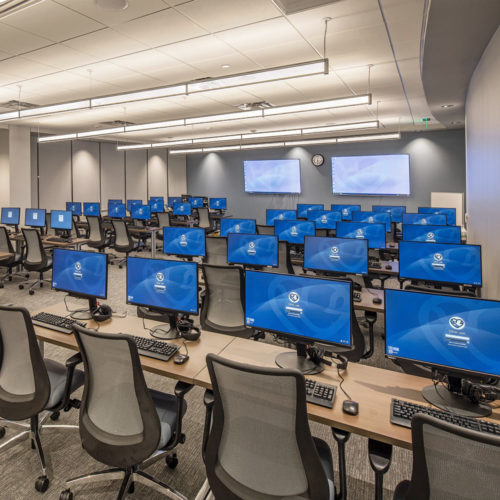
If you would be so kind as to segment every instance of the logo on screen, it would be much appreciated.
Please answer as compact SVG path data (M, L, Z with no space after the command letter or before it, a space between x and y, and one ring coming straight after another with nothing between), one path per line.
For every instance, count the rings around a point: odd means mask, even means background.
M38 218L38 214L37 212L33 212L32 217L33 220L37 220Z
M341 260L340 259L339 251L338 247L334 246L330 248L330 257L329 255L330 260L335 261Z
M187 246L187 238L185 234L182 234L180 237L180 246L184 246L183 247Z
M465 327L466 323L465 322L461 317L458 316L454 316L449 319L449 323L452 328L456 330L461 330Z
M327 222L327 217L326 215L322 215L320 219L321 223L326 224Z
M349 216L349 210L346 208L345 207L342 211L343 215L347 216L348 214Z
M298 236L297 226L296 228L296 226L292 226L291 231L291 236Z
M184 205L180 205L180 209L179 207L180 211L184 211Z
M299 294L297 292L293 291L291 292L290 292L288 297L290 301L291 302L295 304L299 302L300 298Z
M256 254L255 243L252 241L250 241L248 245L248 248L247 253L250 255L254 255Z
M143 208L139 208L138 210L138 214L141 215L143 214Z
M155 276L155 282L154 287L157 292L162 293L165 291L166 287L164 283L165 275L161 272L157 272Z
M278 218L281 219L285 218L284 217L284 214L280 213L282 214L279 214Z
M421 221L422 224L427 224L427 219L423 218Z
M373 223L374 221L374 220L373 216L369 216L368 221L369 223Z
M356 238L363 238L364 234L363 236L363 230L360 228L356 230Z
M445 264L443 261L443 255L440 253L435 253L433 258L434 258L432 265L433 268L437 270L441 270L445 268Z
M429 241L435 241L435 234L432 232L431 232L427 233L427 235L426 240Z
M219 206L220 202L219 200L216 200L215 205L218 206Z
M82 270L82 266L80 262L78 260L74 265L74 271L73 275L75 279L81 279L83 275Z
M235 226L235 232L239 233L240 231L240 226L241 225L237 224Z

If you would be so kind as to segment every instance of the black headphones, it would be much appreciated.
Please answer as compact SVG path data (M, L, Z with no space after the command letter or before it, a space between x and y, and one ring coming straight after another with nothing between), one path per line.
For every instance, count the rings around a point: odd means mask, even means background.
M92 308L91 311L92 319L98 323L103 322L111 318L112 316L112 311L111 307L105 304L99 305L99 304L95 306L97 307Z
M319 347L315 346L309 346L307 349L307 354L313 363L317 365L322 363L329 366L332 366L332 362L325 358L325 350ZM330 353L331 357L340 360L340 363L336 363L336 368L339 370L344 370L347 368L348 362L347 358L337 353Z
M195 341L199 339L201 335L201 329L195 326L193 320L186 318L179 318L176 323L176 327L178 332L183 339L189 341Z
M462 391L463 395L469 397L472 402L476 404L483 402L491 402L496 400L498 396L497 390L493 387L488 385L470 382L472 381L465 379L462 382Z

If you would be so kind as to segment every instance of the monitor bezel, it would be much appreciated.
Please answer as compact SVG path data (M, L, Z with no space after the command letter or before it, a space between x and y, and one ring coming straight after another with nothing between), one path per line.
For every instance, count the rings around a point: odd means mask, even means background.
M204 206L204 197L200 196L189 196L188 201L191 205L192 209L194 208L196 209L205 207ZM194 206L190 200L192 199L201 200L201 205Z
M21 218L21 214L20 207L2 207L1 211L0 212L0 224L4 225L13 226L18 226L20 223ZM5 210L9 210L9 209L13 210L17 210L17 215L18 215L17 219L17 223L11 222L3 222L3 211Z
M108 216L114 219L120 219L120 220L127 217L126 211L127 212L126 204L122 203L116 203L113 205L121 205L124 207L124 211L125 211L124 215L120 217L120 216L110 214L109 207L108 210Z
M222 221L227 220L251 221L253 221L255 227L255 231L253 233L249 232L235 233L238 234L257 234L257 226L256 219L244 218L223 217L220 220L220 233L221 237L226 237L227 239L227 235L231 233L226 233L224 236L222 233Z
M387 234L388 234L386 230L385 224L381 223L367 223L355 221L343 220L342 219L341 223L358 224L362 224L379 225L384 227L384 237L385 243L383 248L377 247L371 247L369 243L370 242L369 238L350 238L353 239L367 239L368 241L369 249L387 250ZM341 238L345 238L345 236L337 236ZM338 226L337 229L338 231Z
M163 228L163 253L167 255L172 255L180 257L206 257L206 237L204 228L189 227L185 227L167 226ZM185 254L179 253L168 252L165 250L166 238L166 233L172 230L194 231L193 230L203 233L204 247L204 254L192 253L183 253Z
M165 211L165 207L164 202L148 200L148 204L150 208L151 212L151 214L160 213L164 213ZM153 204L157 204L160 203L160 208L159 210L153 209Z
M391 233L392 231L392 218L390 213L382 211L378 212L371 210L372 211L361 210L357 211L357 210L351 212L351 216L352 215L357 212L357 213L372 214L379 214L388 215L389 217L389 225L388 227L386 223L386 232ZM376 221L372 222L366 221L355 221L353 216L352 222L360 222L377 223L381 223L383 222Z
M255 233L256 234L248 233L228 233L227 237L227 248L226 259L228 264L237 264L249 267L264 267L279 268L280 259L279 258L279 238L275 235L262 235ZM238 237L239 236L254 236L258 238L266 237L269 238L273 238L276 240L277 256L277 265L261 264L257 264L234 261L234 260L229 261L229 242L232 236Z
M462 244L461 241L461 226L455 225L443 225L421 224L402 224L402 240L400 241L420 242L417 240L405 240L404 237L404 231L405 227L414 227L416 226L424 228L430 227L439 228L458 228L458 230L460 237L460 241L459 243L455 243L433 242L428 242L426 241L422 243L432 243L455 244Z
M437 215L445 215L446 217L446 225L448 225L452 226L457 225L456 221L457 217L457 211L455 207L431 207L425 206L423 207L418 207L417 209L417 213L425 213ZM436 214L433 212L420 212L420 209L427 209L442 210L454 210L455 222L455 224L448 224L447 214Z
M182 202L174 203L174 205L172 208L172 214L178 216L191 216L192 214L192 205L188 202L184 202L180 201ZM187 205L185 204L189 205L189 212L177 213L175 211L175 205L181 205L179 204Z
M73 214L71 211L63 210L53 210L50 212L50 216L49 227L51 229L63 231L71 231L73 228ZM53 227L52 222L52 214L55 212L66 212L70 214L70 221L71 223L69 228Z
M83 212L82 212L85 217L90 216L100 216L101 212L101 203L99 202L83 202ZM98 208L98 209L97 213L93 213L89 214L86 213L86 205L90 205L88 204L97 204Z
M302 192L302 168L300 158L280 158L282 159L260 160L243 160L243 176L244 192L250 194L276 195L300 195ZM299 175L299 191L255 191L247 190L246 185L246 175L247 177L246 164L249 162L267 162L270 161L294 161L298 163Z
M214 210L227 210L227 197L216 197L212 198L209 198L209 209ZM217 207L213 207L211 206L212 200L223 200L221 199L225 200L225 207L223 208Z
M34 208L25 208L25 224L27 227L38 228L46 227L46 209ZM43 213L42 224L37 225L27 224L26 222L27 212L28 210L32 210L43 211ZM73 217L73 213L70 211L72 214Z
M145 260L150 261L169 262L177 264L190 265L196 266L196 282L197 298L196 305L197 309L195 313L191 311L187 311L176 309L172 309L154 305L141 303L137 302L133 302L128 300L128 279L127 274L125 280L126 282L126 304L131 305L145 307L170 313L180 313L189 315L194 316L198 316L200 312L199 287L199 267L198 263L194 262L186 261L180 261L165 259L141 257L137 257L127 256L127 273L129 268L128 263L129 259Z
M251 270L246 270L245 275L244 304L245 324L246 328L251 328L277 334L284 337L290 338L292 342L298 343L304 341L307 343L320 344L328 346L341 347L348 349L353 347L353 313L354 313L352 296L353 290L353 285L351 280L341 279L335 278L335 279L323 277L299 275L293 275L282 273L272 273L263 271ZM295 278L300 278L318 280L329 282L339 282L347 284L349 288L349 311L350 341L349 345L335 342L322 340L290 333L247 324L247 304L246 281L246 273L256 273L279 276L285 276Z
M297 210L291 209L278 209L266 208L266 224L264 224L270 226L268 225L274 226L274 220L276 220L276 218L274 219L273 220L272 224L269 224L268 221L268 215L269 211L281 211L279 212L288 211L295 212L295 221L297 218ZM292 220L290 219L278 219L281 220Z
M314 231L314 235L308 235L304 234L304 242L291 242L287 240L284 240L279 238L279 234L276 234L276 221L275 219L274 224L275 236L277 236L279 241L285 241L290 245L295 245L295 246L299 245L304 246L305 242L305 237L308 236L315 236L316 232L316 225L314 221L307 220L301 219L292 219L294 220L286 219L279 219L278 222L291 222L304 223L304 222L313 224Z

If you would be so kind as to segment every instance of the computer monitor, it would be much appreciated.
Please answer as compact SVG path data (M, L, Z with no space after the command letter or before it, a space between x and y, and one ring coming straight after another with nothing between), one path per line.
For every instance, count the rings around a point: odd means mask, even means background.
M386 224L342 221L337 223L336 237L346 238L367 239L368 241L369 248L380 249L386 249Z
M25 213L25 225L32 227L45 227L46 219L45 221L46 215L46 210L44 209L26 208Z
M182 198L180 196L178 197L168 197L168 201L167 203L170 208L174 208L173 207L175 203L180 203L182 202Z
M83 207L83 212L85 216L99 216L100 214L100 203L98 202L84 202Z
M385 224L386 228L386 232L391 232L391 218L390 214L386 212L364 211L352 211L352 220L357 222L380 223Z
M476 286L482 286L481 255L481 245L468 245L420 242L410 241L399 241L399 268L400 278L436 282L444 284L460 284Z
M162 213L165 211L164 208L164 204L163 200L152 200L152 198L149 202L149 205L151 209L151 213Z
M227 208L227 198L210 198L209 203L209 208L213 210L226 210Z
M267 235L229 233L227 243L227 262L231 264L241 264L247 266L254 266L258 267L267 266L278 267L278 240L277 236Z
M470 397L464 397L462 390L462 379L470 378L483 381L492 377L500 377L500 303L497 301L420 292L385 289L385 316L386 356L392 359L407 360L433 368L435 379L441 379L443 375L447 377L447 385L437 384L430 385L423 390L423 396L430 403L445 410L469 416L486 416L492 411L488 405L472 403Z
M402 224L402 239L406 241L419 241L431 243L450 243L461 244L461 226L430 225L408 224Z
M319 373L323 368L306 359L306 345L317 342L329 346L351 346L352 291L350 281L345 281L253 271L247 271L245 281L245 324L250 327L277 333L296 343L297 355L290 353L280 354L276 359L276 363L283 368L296 368L306 373Z
M316 210L309 210L307 213L307 219L315 223L316 229L326 229L331 230L336 229L336 225L341 219L341 213L338 211Z
M315 236L315 225L313 221L295 220L275 220L274 224L275 228L275 234L280 241L286 241L291 244L304 244L304 240L305 236Z
M187 202L182 202L180 203L174 203L173 208L173 215L180 215L187 216L191 215L191 204Z
M410 213L404 213L402 220L403 224L409 224L432 225L446 225L446 215L440 214L432 214Z
M331 210L334 211L340 211L342 215L342 220L352 220L352 215L351 215L353 211L360 211L362 206L358 205L352 205L336 204L332 204L331 206Z
M56 290L65 292L76 297L85 298L89 298L89 310L93 310L96 306L97 299L107 299L108 269L108 254L89 251L81 251L55 248L53 254L52 288Z
M122 200L116 199L109 199L108 202L107 206L108 210L108 215L109 215L111 210L112 210L113 205L122 204Z
M82 203L80 202L66 202L66 211L71 211L73 215L81 216L82 214Z
M402 216L406 211L406 206L402 206L380 205L372 205L372 211L377 212L386 212L390 214L392 222L398 223L402 223Z
M312 210L324 210L324 205L322 204L297 204L297 218L308 218L307 216L309 211Z
M220 223L220 235L223 237L227 236L229 233L233 233L256 234L256 223L255 219L247 219L225 218L221 218Z
M308 236L305 238L304 257L304 269L307 269L342 274L351 274L368 275L368 239L332 238Z
M163 250L165 254L168 254L182 256L206 256L205 245L205 230L201 228L166 227L164 227L163 240L164 246Z
M70 211L54 210L50 214L50 227L53 229L58 229L62 230L71 231L72 227L72 214Z
M126 217L126 208L125 204L121 203L119 203L115 204L109 205L108 212L108 216L114 218L122 218Z
M162 196L151 196L149 200L151 202L161 202L159 203L164 204L164 197Z
M17 226L20 222L20 207L3 207L1 210L1 224L8 225L12 225Z
M136 199L129 199L126 204L127 206L127 210L130 214L132 211L133 207L138 205L142 205L142 200Z
M148 205L134 205L132 208L131 217L135 219L142 220L147 220L151 219L151 207Z
M266 209L266 225L273 225L275 220L297 220L297 214L296 210L271 209Z
M188 202L191 203L192 208L199 208L203 207L203 197L189 197Z
M429 214L441 214L446 216L447 224L450 225L456 225L456 208L447 208L425 207L418 207L418 213Z

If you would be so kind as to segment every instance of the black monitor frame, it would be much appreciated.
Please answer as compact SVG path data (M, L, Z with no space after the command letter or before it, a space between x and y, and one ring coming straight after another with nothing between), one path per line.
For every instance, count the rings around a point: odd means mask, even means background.
M386 231L386 227L384 223L365 223L360 221L346 220L341 220L340 223L369 224L373 225L377 224L383 226L384 226L384 237L385 243L383 248L377 247L370 247L368 238L358 238L361 239L367 239L369 247L369 249L376 250L387 250L387 236L388 232ZM344 236L337 236L341 238L347 238ZM352 239L359 239L357 238L349 238Z
M30 208L25 208L25 224L27 227L34 228L38 228L42 229L46 227L46 216L47 212L46 209ZM27 210L41 210L44 212L43 223L44 224L38 225L34 225L26 224L26 216Z
M257 234L257 224L256 219L235 217L223 217L219 220L222 228L222 220L238 220L253 221L255 226L255 232L253 233L235 233L238 234ZM224 236L222 236L222 231L220 228L221 236L221 237L225 237L227 238L228 233Z
M241 265L251 270L256 270L260 269L264 267L279 268L280 261L279 250L279 241L280 241L276 235L261 235L257 233L253 234L245 233L230 233L225 237L227 240L227 248L226 259L228 264L236 264ZM277 243L277 265L275 266L270 265L252 264L233 261L229 261L229 243L230 235L244 235L248 236L248 235L260 237L263 236L275 238Z
M1 224L7 226L12 226L16 228L16 233L17 231L17 229L20 224L21 216L21 208L19 207L2 207L2 211L9 208L18 210L18 222L16 223L5 223L0 221Z
M193 230L193 229L201 231L205 234L204 228L192 227L173 226L169 226L163 229L163 253L166 255L171 255L183 258L201 257L206 258L206 235L204 236L205 240L205 254L184 254L168 252L165 251L165 229L169 230L170 228L174 229Z
M456 221L457 217L457 211L455 207L436 207L422 206L424 207L417 207L417 213L429 214L434 214L434 212L420 212L420 208L426 208L438 210L454 210L455 220L455 224L448 224L447 214L445 214L441 213L441 214L437 213L436 215L445 215L446 219L446 225L451 225L449 226L457 225Z

